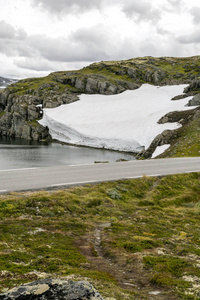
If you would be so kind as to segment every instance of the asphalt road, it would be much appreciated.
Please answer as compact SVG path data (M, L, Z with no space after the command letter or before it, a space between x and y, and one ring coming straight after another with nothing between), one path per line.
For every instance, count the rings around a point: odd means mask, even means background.
M171 174L194 172L200 172L200 157L194 157L192 158L179 158L161 159L143 160L139 161L135 160L126 162L106 163L86 165L77 165L53 167L30 168L26 169L0 170L0 194L15 191L47 189L59 187L65 187L75 185L120 179L137 178L144 175L151 176L157 176Z

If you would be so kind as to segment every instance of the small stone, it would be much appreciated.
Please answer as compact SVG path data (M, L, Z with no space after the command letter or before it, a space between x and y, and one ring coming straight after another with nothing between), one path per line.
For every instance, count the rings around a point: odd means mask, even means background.
M34 293L35 295L39 295L45 293L48 289L49 291L49 286L46 284L40 284L42 285L38 285L37 288L37 289Z
M158 295L162 292L158 291L152 291L148 293L151 295Z

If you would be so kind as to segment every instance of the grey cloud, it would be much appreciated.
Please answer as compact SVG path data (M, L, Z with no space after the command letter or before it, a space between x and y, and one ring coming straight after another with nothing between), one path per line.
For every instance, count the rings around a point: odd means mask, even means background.
M183 5L183 1L181 0L168 0L168 2L172 7L177 8L181 7Z
M108 39L111 37L111 33L110 33L102 26L96 26L92 29L84 28L78 30L65 39L64 37L60 38L54 38L44 37L39 35L35 36L30 36L28 39L28 45L32 48L36 48L39 55L51 61L65 62L80 61L92 61L96 60L107 59L112 48L112 38Z
M83 11L87 11L94 8L100 9L101 5L101 4L103 0L56 0L31 0L34 7L35 6L40 6L44 9L54 14L63 14L80 13Z
M0 23L0 39L22 39L26 38L26 34L24 30L22 28L18 29L16 29L11 25L7 23L3 20L1 20Z
M28 37L27 42L28 47L31 51L35 57L41 57L51 62L61 63L78 62L89 62L103 60L121 59L132 57L136 54L136 46L134 41L119 35L118 33L113 32L106 27L102 23L91 28L83 28L76 31L68 37L64 38L65 37L55 38L45 37L41 35L37 35Z
M24 58L18 59L20 58L15 59L14 62L15 66L20 68L24 70L23 72L30 71L30 70L36 72L36 74L41 74L41 76L45 76L44 72L45 74L55 71L80 69L91 63L92 62L51 62L42 57L35 57L30 59L28 58Z
M50 61L55 61L59 62L68 61L85 61L90 60L91 50L91 49L87 50L85 45L79 41L60 38L49 38L41 36L31 36L28 41L29 45L36 51L38 56L41 56Z
M155 41L147 41L149 40L146 41L142 43L141 42L140 48L141 54L142 52L144 57L145 56L151 55L151 53L154 53L156 57L157 53L157 45L153 42Z
M5 21L1 20L0 23L0 39L4 38L7 39L11 39L15 37L15 31L14 27L12 27L9 23L8 25Z
M194 23L196 24L200 24L200 7L193 7L190 11L193 17Z
M134 41L129 38L125 38L119 35L118 32L112 32L111 28L104 27L103 23L93 27L92 30L87 28L81 29L74 33L72 38L70 39L74 41L74 44L78 45L78 48L85 53L88 61L101 60L108 60L132 57L135 53L134 50L136 47Z
M40 71L46 71L55 69L55 66L60 66L63 64L77 62L90 62L103 60L126 59L137 56L160 54L161 48L157 46L163 35L157 35L148 39L143 41L137 34L132 39L123 37L102 24L98 24L92 28L80 28L69 36L56 38L39 35L32 35L28 36L24 39L15 38L5 41L2 45L2 40L0 40L0 52L4 53L8 56L18 57L15 61L16 65L22 68ZM166 49L166 42L163 43ZM167 54L168 49L164 50Z
M175 14L180 13L185 9L185 5L183 0L167 0L166 4L163 7L163 9L167 12L173 13Z
M107 53L106 55L107 50L111 45L112 41L111 32L107 29L101 24L99 26L97 25L90 29L86 28L83 28L76 31L70 38L74 43L74 45L78 45L77 46L82 48L87 53L88 49L89 51L89 58L91 55L94 60L94 55L98 55L97 59L103 58L101 57L107 58ZM91 60L93 59L88 59Z
M141 57L142 56L158 56L156 57L165 56L178 56L176 57L184 56L188 56L188 52L191 50L190 47L182 47L182 46L179 41L176 40L172 37L168 37L168 42L166 42L164 37L160 36L159 38L155 36L154 38L149 38L140 42L139 47L140 53L142 53Z
M30 58L25 57L21 59L15 59L14 61L15 65L21 68L31 70L38 71L50 71L54 69L55 68L55 64L45 59L40 57L36 57Z
M5 29L0 30L0 53L4 54L9 57L22 57L30 59L29 64L35 65L32 58L43 58L50 62L75 62L101 60L105 60L112 56L113 51L117 52L116 47L113 43L119 44L118 43L119 36L113 38L113 33L101 24L90 28L82 28L76 31L72 34L70 36L64 37L53 38L41 35L33 35L27 36L23 30L16 30L11 26L4 26ZM6 33L10 31L10 35ZM21 60L19 64L23 64Z
M70 36L65 39L64 37L56 38L51 38L40 35L29 36L26 41L26 45L29 52L23 57L15 59L15 65L21 68L30 70L41 71L49 71L63 69L67 69L66 65L71 65L75 62L80 65L84 62L90 63L94 61L131 58L140 52L136 51L136 47L130 39L121 37L116 33L116 36L105 28L103 24L101 24L91 29L85 28L79 29ZM22 42L22 47L25 45ZM32 57L29 56L31 52Z
M160 35L165 35L166 36L170 34L170 31L165 29L165 28L158 26L156 29L157 33Z
M181 36L174 39L174 34L168 32L158 26L158 30L146 39L137 33L133 34L132 38L125 37L102 23L90 28L82 28L75 31L69 36L53 38L42 35L32 35L28 36L24 31L2 23L5 26L0 27L0 52L10 57L14 57L16 66L21 68L28 72L27 70L33 70L36 72L64 69L66 65L72 64L76 62L80 64L84 62L90 63L94 61L126 59L138 56L149 55L156 56L165 55L167 56L175 54L179 56L186 53L186 50L193 48L190 43L200 43L200 32L195 32L190 36ZM11 32L7 36L5 32ZM185 44L183 48L181 44Z
M5 54L8 56L18 55L20 56L27 55L27 50L28 52L27 46L24 44L26 40L27 36L26 32L22 29L16 29L12 26L4 21L0 21L0 52Z
M189 35L183 35L176 38L177 41L182 44L199 44L200 42L200 30L198 30Z
M1 53L9 57L20 56L20 57L22 56L31 57L33 54L32 49L24 42L22 42L18 40L12 39L14 40L0 39L0 53Z
M151 2L145 0L142 0L138 1L128 1L124 3L122 10L126 15L127 17L132 18L136 18L138 22L139 21L148 21L157 22L161 17L161 13L158 9L154 8Z

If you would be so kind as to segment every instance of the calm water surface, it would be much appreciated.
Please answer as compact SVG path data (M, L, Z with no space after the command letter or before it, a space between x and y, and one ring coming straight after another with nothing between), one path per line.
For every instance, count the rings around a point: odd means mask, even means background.
M132 160L136 158L133 155L121 153L113 151L86 148L84 147L78 147L63 145L56 143L42 143L25 141L14 139L9 139L0 137L0 170L9 169L23 168L36 167L44 167L60 165L84 164L93 163L96 161L106 161L113 162L119 159Z

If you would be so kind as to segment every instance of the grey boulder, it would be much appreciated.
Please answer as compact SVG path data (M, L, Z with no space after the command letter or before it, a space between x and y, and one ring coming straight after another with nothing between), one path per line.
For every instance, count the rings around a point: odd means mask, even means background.
M200 94L196 94L191 100L190 99L187 105L190 106L199 106L200 104Z
M83 281L78 281L55 279L42 279L37 281L22 285L11 290L5 293L0 294L0 300L30 300L34 299L49 300L105 300L93 286L89 282Z

